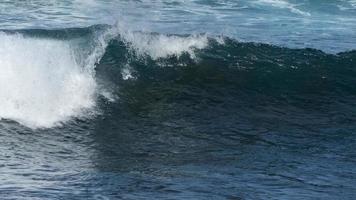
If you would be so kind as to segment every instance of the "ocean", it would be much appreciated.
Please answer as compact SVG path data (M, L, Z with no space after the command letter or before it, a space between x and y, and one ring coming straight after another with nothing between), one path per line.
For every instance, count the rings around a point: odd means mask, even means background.
M0 5L0 200L63 200L90 199L94 200L123 199L127 200L154 199L213 199L242 200L269 199L354 199L356 190L356 0L350 0L130 0L1 0Z

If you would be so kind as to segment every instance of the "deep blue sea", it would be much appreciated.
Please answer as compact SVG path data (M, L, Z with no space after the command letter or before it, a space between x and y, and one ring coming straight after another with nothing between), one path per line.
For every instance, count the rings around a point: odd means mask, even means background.
M85 0L0 0L0 200L122 200L171 199L198 200L202 199L251 200L268 199L353 200L356 195L356 0Z

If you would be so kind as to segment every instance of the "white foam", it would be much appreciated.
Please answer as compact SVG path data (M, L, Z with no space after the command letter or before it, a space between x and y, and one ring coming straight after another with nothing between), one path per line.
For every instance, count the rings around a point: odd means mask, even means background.
M172 35L155 34L140 32L136 32L128 29L125 25L121 24L117 24L116 27L117 30L115 32L119 33L123 40L128 43L135 52L140 55L149 55L152 59L156 59L163 58L170 56L175 56L180 57L183 53L187 53L193 58L195 57L194 50L198 49L202 49L208 46L208 39L207 35L193 35L185 37Z
M296 5L291 3L285 0L258 0L257 3L266 5L266 4L271 6L284 9L288 9L292 12L296 14L302 15L305 16L310 16L312 15L308 12L303 11L295 7L298 5Z
M133 71L131 67L130 68L129 64L127 64L122 68L121 73L123 80L136 79L136 77L132 75L132 71Z
M356 0L350 0L350 2L349 2L352 7L355 8L356 8Z
M94 77L91 71L83 68L77 62L69 42L46 39L27 38L19 34L11 35L0 32L0 118L11 119L31 128L48 128L59 125L72 117L79 116L86 110L95 106L95 93L96 85Z

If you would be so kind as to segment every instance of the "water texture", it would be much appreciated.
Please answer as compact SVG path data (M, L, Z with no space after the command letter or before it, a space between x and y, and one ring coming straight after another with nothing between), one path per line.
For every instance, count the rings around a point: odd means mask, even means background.
M294 1L290 0L214 1L125 1L103 0L49 1L33 0L29 1L0 1L0 199L174 199L353 199L356 191L356 134L356 47L356 1Z

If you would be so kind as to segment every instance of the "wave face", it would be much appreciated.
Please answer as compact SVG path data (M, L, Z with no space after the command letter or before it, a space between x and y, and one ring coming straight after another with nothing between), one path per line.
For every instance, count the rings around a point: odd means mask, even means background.
M356 188L356 86L356 0L179 0L171 1L153 0L1 0L0 5L0 200L29 199L206 199L354 199Z
M228 92L231 97L243 101L259 98L268 98L275 103L292 101L297 105L307 101L336 103L354 98L355 91L352 87L356 82L354 78L356 62L355 51L336 54L327 54L319 50L307 49L291 49L256 43L242 43L230 38L217 37L213 38L206 35L168 35L130 31L120 24L116 26L96 26L79 29L5 31L0 34L1 70L0 83L4 86L0 88L0 118L16 121L31 128L48 128L59 125L71 119L97 112L97 103L101 96L109 102L130 100L137 97L137 86L143 87L157 83L162 90L160 96L165 96L164 91L179 91L183 93L193 90L204 90L209 87Z

